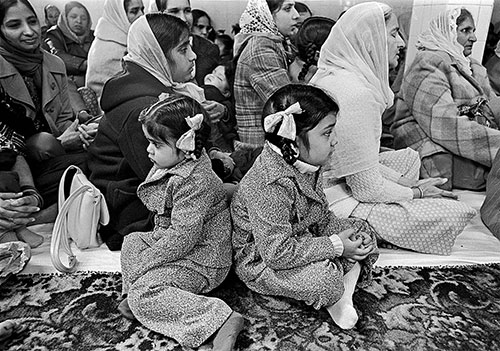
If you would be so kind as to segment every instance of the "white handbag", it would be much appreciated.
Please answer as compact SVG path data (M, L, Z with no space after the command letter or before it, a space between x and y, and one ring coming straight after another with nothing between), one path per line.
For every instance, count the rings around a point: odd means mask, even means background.
M65 171L61 178L59 185L58 198L58 205L59 211L54 226L52 234L50 250L51 259L53 264L57 270L67 273L72 272L76 269L77 260L71 249L70 241L74 241L78 248L83 249L101 246L102 241L98 233L99 225L106 225L109 221L109 212L103 195L87 178L78 166L69 166ZM62 263L60 256L61 249L68 257L68 266Z

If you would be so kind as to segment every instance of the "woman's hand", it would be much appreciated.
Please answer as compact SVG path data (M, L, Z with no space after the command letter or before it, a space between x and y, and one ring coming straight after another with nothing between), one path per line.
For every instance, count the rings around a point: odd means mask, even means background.
M83 147L82 140L80 137L80 133L78 129L78 123L80 122L76 118L69 127L57 138L61 143L61 144L65 150L79 150Z
M342 256L348 259L359 261L363 260L370 254L374 247L372 240L369 234L362 232L356 232L355 229L347 229L338 234L344 246L344 251Z
M38 201L35 196L25 196L21 193L0 193L0 229L11 229L26 225L36 220L31 215L41 209L37 207Z
M227 111L226 112L226 107L222 104L215 101L206 101L202 103L203 107L209 115L210 119L210 120L213 124L217 123L222 119L224 118Z
M417 182L417 186L412 189L414 193L414 198L436 198L445 197L453 199L457 199L458 197L450 191L443 190L437 187L437 186L445 184L448 180L445 178L428 178L426 179L422 179Z
M83 148L86 149L93 141L97 132L98 127L98 123L90 123L88 124L78 125L78 130L80 134L80 140L81 138Z

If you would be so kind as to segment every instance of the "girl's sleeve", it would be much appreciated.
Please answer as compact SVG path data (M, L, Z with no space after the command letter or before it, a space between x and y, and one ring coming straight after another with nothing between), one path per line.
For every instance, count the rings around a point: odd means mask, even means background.
M300 267L314 262L336 258L335 247L328 236L316 237L293 233L291 219L294 215L293 210L295 195L295 184L289 179L281 179L265 187L262 191L256 191L248 209L248 214L259 253L269 268L279 270Z
M435 57L425 60L420 60L419 65L413 68L405 79L407 86L404 97L415 119L426 135L435 143L455 154L490 167L495 156L500 147L500 131L490 128L469 120L467 116L459 116L458 107L453 98L452 89L459 91L468 87L452 87L449 78L454 68L450 66L440 58Z
M154 231L160 231L161 238L150 248L141 253L146 261L152 257L161 257L163 262L172 262L183 258L200 242L203 236L203 226L207 212L214 203L214 192L210 190L209 185L205 186L200 184L208 184L202 181L195 181L191 178L182 178L174 176L170 181L172 181L173 208L172 208L170 225L166 227L155 228Z

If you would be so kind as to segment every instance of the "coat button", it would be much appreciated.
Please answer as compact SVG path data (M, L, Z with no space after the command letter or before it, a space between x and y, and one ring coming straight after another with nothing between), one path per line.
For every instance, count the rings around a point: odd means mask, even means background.
M53 113L54 111L54 107L47 107L46 110L47 113Z
M52 90L54 90L56 86L55 82L52 82L50 86Z

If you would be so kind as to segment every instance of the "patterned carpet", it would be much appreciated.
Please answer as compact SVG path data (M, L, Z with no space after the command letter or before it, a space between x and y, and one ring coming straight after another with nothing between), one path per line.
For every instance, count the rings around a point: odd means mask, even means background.
M222 298L246 317L245 331L238 337L237 346L238 351L279 350L283 351L358 350L500 350L500 265L477 265L451 268L378 268L375 272L373 285L355 293L355 304L360 314L360 320L355 330L344 332L333 325L325 311L317 311L302 303L259 295L251 292L232 276L213 295ZM0 289L0 320L15 319L27 325L28 329L14 339L0 345L0 350L184 350L175 342L121 317L116 308L120 300L121 278L120 273L82 273L70 275L20 275L9 279ZM211 350L209 343L198 350Z

